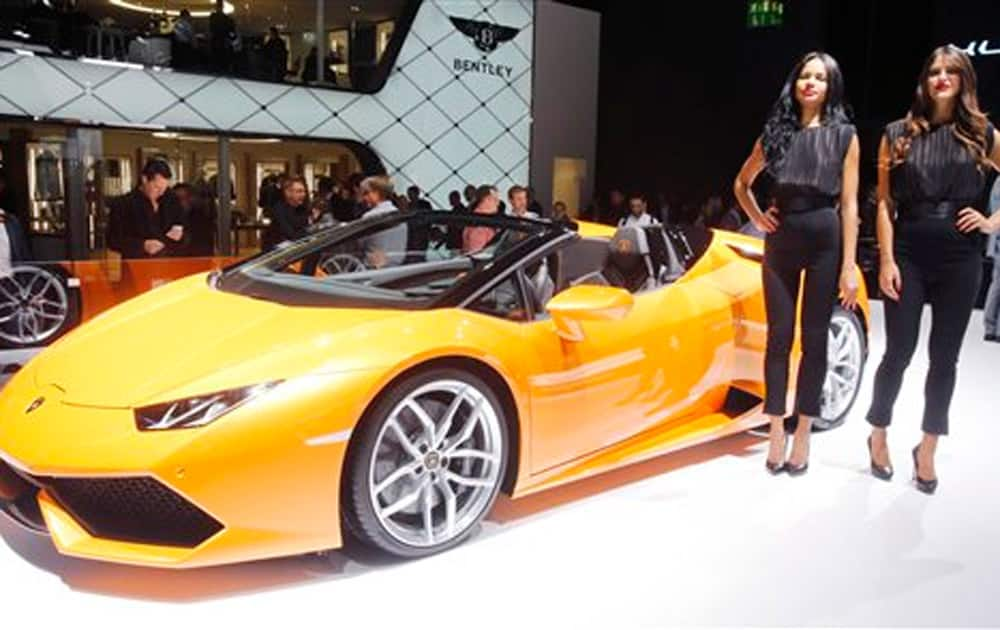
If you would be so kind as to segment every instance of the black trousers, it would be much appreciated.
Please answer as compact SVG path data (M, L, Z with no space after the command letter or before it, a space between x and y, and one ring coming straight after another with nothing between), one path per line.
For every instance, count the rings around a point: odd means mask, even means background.
M896 230L896 257L901 276L902 288L899 301L884 299L886 340L886 351L876 374L872 404L866 418L875 427L887 427L892 421L893 407L899 393L904 373L916 349L924 304L930 301L932 324L929 342L929 368L925 383L925 404L922 422L923 432L946 436L949 431L949 409L955 386L957 366L961 346L980 286L982 271L982 238L979 234L963 235L954 227L954 220L949 218L898 223Z
M801 336L802 356L798 372L795 413L813 417L819 416L822 390L827 370L827 349L829 324L836 299L841 257L841 229L839 213L835 208L829 207L805 212L781 214L779 229L766 237L763 270L763 283L768 325L765 371L766 394L764 412L770 415L785 416L786 412L790 354L794 339L798 298L802 284Z

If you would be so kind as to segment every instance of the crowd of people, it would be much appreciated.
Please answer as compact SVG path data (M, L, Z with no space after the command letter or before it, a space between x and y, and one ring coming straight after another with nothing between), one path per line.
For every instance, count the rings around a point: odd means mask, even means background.
M385 176L365 176L358 173L341 182L329 177L319 177L314 195L310 198L307 182L301 176L287 175L270 176L261 186L259 203L269 221L261 245L265 251L274 248L279 242L298 239L314 230L394 211L430 211L436 209L417 184L408 186L404 194L397 193L391 180ZM504 214L527 219L535 219L545 216L557 221L568 217L565 204L557 201L547 214L535 198L532 188L515 184L507 190L505 202L496 186L485 184L477 186L469 183L462 191L452 190L448 195L450 211L458 213ZM455 236L452 247L467 252L476 251L491 239L490 228L480 227Z
M213 255L218 214L215 188L209 183L195 185L183 182L172 184L173 174L167 161L153 158L143 166L138 186L127 194L110 200L106 236L108 247L127 259ZM265 176L259 188L257 202L264 213L260 247L267 252L285 241L293 241L321 229L393 211L430 211L436 209L418 185L410 185L403 194L398 194L388 176L354 174L342 181L326 176L317 178L313 192L304 176L282 173ZM530 187L515 185L506 190L505 201L495 185L470 185L461 191L453 190L448 194L449 211L490 215L499 213L529 219L545 216L559 221L568 217L565 203L557 202L545 213ZM490 240L485 228L456 235L452 247L468 252L473 251ZM234 211L234 220L238 223L248 220L242 212Z
M652 196L636 191L627 194L615 187L606 195L596 195L587 207L581 208L579 219L615 226L637 225L642 226L654 223L680 225L693 225L760 235L743 212L732 195L712 194L700 204L682 203L664 193Z
M322 78L317 72L317 47L293 56L283 35L276 27L269 27L266 33L244 32L232 15L225 13L223 0L217 0L207 20L194 18L189 8L182 8L176 17L153 13L140 25L125 26L115 22L112 17L95 16L82 9L75 0L38 0L22 10L5 7L0 13L0 38L16 33L28 34L31 43L47 45L56 53L83 56L112 58L154 65L169 66L179 70L204 72L269 81L337 84L338 77L333 66L346 63L336 50L327 50ZM152 45L153 41L164 42L160 47Z
M531 187L515 185L503 194L491 185L469 185L448 194L448 208L436 208L418 185L409 185L405 191L397 191L390 181L355 173L342 180L327 176L317 177L312 191L305 177L284 173L267 175L259 186L257 203L263 212L264 224L260 245L266 251L282 242L300 238L313 231L362 218L375 210L425 210L440 209L487 214L504 213L524 218L547 218L557 221L571 218L565 202L557 201L546 211L538 201ZM211 256L216 239L217 207L215 186L180 183L171 186L172 173L165 161L152 160L143 168L140 185L132 192L109 203L108 246L128 258L168 256ZM712 195L700 206L672 204L664 194L657 195L655 205L646 194L613 189L607 197L595 196L591 204L574 214L580 219L619 227L676 224L731 230L763 236L731 196ZM249 221L243 212L234 211L234 222ZM378 188L379 200L372 202L372 187ZM459 238L452 246L465 249Z

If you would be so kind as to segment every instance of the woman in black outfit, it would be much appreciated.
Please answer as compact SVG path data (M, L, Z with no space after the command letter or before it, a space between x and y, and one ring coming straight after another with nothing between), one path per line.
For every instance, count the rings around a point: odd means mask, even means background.
M773 475L785 470L793 476L807 471L811 420L819 415L822 390L827 370L828 329L839 286L845 308L854 308L858 286L854 270L857 234L858 139L845 111L843 79L835 59L823 53L811 52L795 65L766 123L764 131L736 179L733 192L757 228L766 233L763 279L768 325L765 373L766 397L764 411L770 418L770 444L766 467ZM801 319L802 355L798 370L795 412L800 416L789 461L785 463L785 428L789 359L794 337L801 274L805 272ZM774 177L776 206L761 212L750 186L764 168Z
M966 54L944 45L933 52L922 69L913 104L906 118L887 125L879 150L879 201L877 225L881 257L880 286L887 299L885 303L887 349L875 377L874 398L866 419L874 426L869 441L872 475L887 480L893 476L885 437L904 372L914 352L925 300L931 303L932 319L921 443L913 449L914 477L919 490L932 495L938 483L933 463L938 437L949 433L948 411L955 384L957 357L980 285L984 234L1000 229L1000 213L989 220L983 212L988 177L1000 162L1000 135L978 107L975 72Z

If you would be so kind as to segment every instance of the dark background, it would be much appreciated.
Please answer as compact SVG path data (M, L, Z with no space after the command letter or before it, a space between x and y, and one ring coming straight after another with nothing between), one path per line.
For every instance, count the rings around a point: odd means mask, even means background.
M991 48L1000 49L1000 2L981 0L785 0L783 26L748 29L746 0L702 0L698 2L639 2L635 0L563 0L568 4L599 11L602 15L596 187L603 195L613 188L667 194L673 205L698 205L710 194L729 194L734 177L762 127L766 115L793 63L804 53L814 49L826 50L840 62L862 143L862 191L874 182L874 161L881 129L886 123L904 115L910 103L919 70L927 54L938 44L953 43L963 48L972 40L989 40ZM980 80L980 102L985 111L1000 111L1000 57L973 57Z

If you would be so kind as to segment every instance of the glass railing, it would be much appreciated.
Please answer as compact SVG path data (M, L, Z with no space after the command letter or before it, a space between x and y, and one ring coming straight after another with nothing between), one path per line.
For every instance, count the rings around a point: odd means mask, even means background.
M379 66L400 24L409 20L420 0L382 0L377 3L354 3L338 0L275 0L264 2L193 0L4 0L0 5L0 48L20 48L41 54L102 60L263 81L365 91L377 88Z

